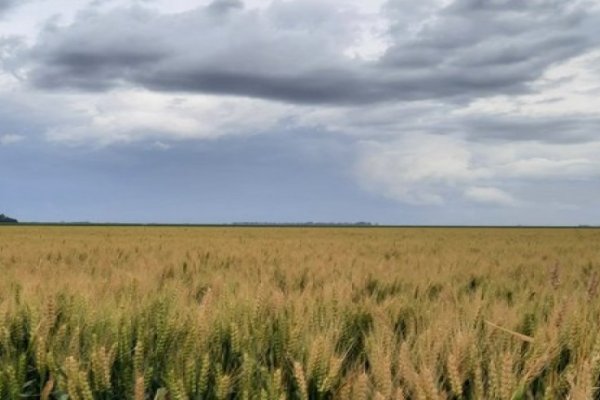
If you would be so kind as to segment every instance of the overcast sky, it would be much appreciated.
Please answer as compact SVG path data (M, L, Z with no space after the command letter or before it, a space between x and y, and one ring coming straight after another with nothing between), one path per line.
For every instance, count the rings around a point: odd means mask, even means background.
M0 212L27 221L86 221L208 223L247 221L293 222L306 221L368 221L386 224L534 224L557 225L600 224L600 0L208 0L0 0Z

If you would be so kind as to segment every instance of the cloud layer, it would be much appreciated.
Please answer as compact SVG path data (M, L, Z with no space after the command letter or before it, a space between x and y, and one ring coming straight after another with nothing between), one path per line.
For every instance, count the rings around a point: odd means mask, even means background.
M290 146L307 146L297 154L315 154L337 162L330 176L344 176L366 195L404 207L429 207L461 213L476 208L482 217L498 218L501 209L518 219L532 218L541 203L549 216L557 210L580 210L581 215L595 216L591 200L600 194L600 118L597 111L600 107L600 3L592 0L427 0L417 3L407 0L349 1L333 0L217 0L201 2L156 0L149 2L92 1L88 3L62 0L64 13L42 2L19 3L18 11L6 12L17 5L15 1L0 0L0 18L10 23L0 26L0 148L11 149L47 144L66 149L105 149L111 146L144 146L167 154L184 141L254 140L279 134L310 136L310 141L290 142ZM16 26L36 26L23 34ZM246 161L253 165L255 152ZM326 145L333 137L337 146Z
M347 56L346 51L357 42L358 17L342 9L336 3L312 1L274 2L261 9L246 9L241 1L216 1L204 7L173 15L166 15L136 7L80 14L71 25L46 28L32 54L35 64L29 75L37 86L50 89L73 88L84 90L104 90L129 84L157 91L238 95L303 104L360 104L421 99L460 98L527 91L527 84L540 77L548 66L581 54L597 44L600 30L597 26L598 16L583 2L546 1L484 1L458 0L448 5L430 4L430 9L416 21L417 27L407 24L400 15L408 6L404 1L391 1L387 4L389 29L386 36L390 46L377 61Z

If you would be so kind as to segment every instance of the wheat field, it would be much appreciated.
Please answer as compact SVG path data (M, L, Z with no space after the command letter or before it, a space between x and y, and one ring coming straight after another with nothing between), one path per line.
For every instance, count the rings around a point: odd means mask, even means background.
M9 226L0 228L0 399L36 398L69 400L116 399L420 399L597 399L600 373L600 229L358 228L68 227Z

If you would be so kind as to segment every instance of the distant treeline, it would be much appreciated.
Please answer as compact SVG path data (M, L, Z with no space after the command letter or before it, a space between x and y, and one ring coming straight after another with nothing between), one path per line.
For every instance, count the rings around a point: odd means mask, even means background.
M230 225L239 226L374 226L378 225L370 222L364 222L361 221L357 222L350 222L346 223L334 222L298 222L282 223L260 222L235 222Z
M9 217L3 214L0 214L0 223L17 223L19 222L15 219Z

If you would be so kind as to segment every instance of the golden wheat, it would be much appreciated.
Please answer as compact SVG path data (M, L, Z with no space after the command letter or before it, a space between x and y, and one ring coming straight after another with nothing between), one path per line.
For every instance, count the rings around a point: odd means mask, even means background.
M586 229L215 228L93 227L19 227L0 227L0 399L28 398L83 400L134 399L290 399L294 400L415 399L599 399L600 367L600 302L597 298L600 281L600 230Z

